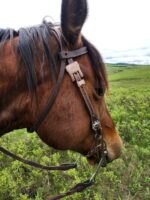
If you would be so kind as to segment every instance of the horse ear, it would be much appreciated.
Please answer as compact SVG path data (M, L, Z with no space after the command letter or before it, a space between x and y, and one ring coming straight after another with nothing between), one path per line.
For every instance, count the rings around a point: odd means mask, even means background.
M88 11L87 6L87 0L62 0L61 15L61 24L62 32L68 42L72 45L74 45L79 40L82 27L86 19Z

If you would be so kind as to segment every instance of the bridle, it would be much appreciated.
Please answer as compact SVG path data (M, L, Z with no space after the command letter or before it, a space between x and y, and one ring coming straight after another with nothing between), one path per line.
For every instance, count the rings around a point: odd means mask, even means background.
M97 154L98 160L103 156L99 153L107 155L107 151L106 144L103 138L102 131L101 121L100 120L96 114L86 89L86 83L84 79L84 75L82 71L78 62L73 60L75 58L84 55L88 53L87 47L82 47L78 49L71 51L69 51L66 44L66 40L62 33L60 29L53 29L53 32L56 39L60 47L60 50L59 57L61 61L61 65L60 70L57 81L55 85L52 90L51 94L48 100L47 105L41 114L37 119L33 126L28 129L29 132L32 132L38 129L38 128L48 114L53 105L55 101L62 82L64 77L65 71L67 72L71 79L73 83L75 83L77 87L78 87L85 104L87 108L87 110L90 116L91 125L91 129L93 130L95 142L96 144L92 150L88 152L87 157L88 158L90 158L93 154ZM61 42L64 41L64 43Z
M88 94L86 90L86 82L85 82L83 73L78 62L73 60L75 58L84 55L88 53L87 47L83 47L72 51L69 51L66 45L64 51L64 46L62 43L63 39L64 41L65 39L60 29L53 29L53 32L56 39L60 47L60 50L59 57L61 61L61 65L60 70L57 81L55 85L52 90L51 94L48 100L47 104L45 108L32 127L28 128L28 132L32 132L36 131L45 118L47 116L55 101L64 77L65 71L68 73L72 81L76 84L79 89L79 90L87 108L87 110L90 116L91 126L91 127L93 131L95 140L97 144L92 150L88 152L87 157L89 157L96 151L97 151L98 147L101 147L105 153L105 155L107 150L106 148L106 144L103 138L102 132L102 128L100 120L96 114Z
M60 71L59 73L57 82L53 89L50 97L47 104L46 108L29 131L32 132L38 128L49 112L56 98L66 70L69 75L71 79L76 85L79 89L79 90L87 108L87 110L90 116L91 126L92 129L94 134L95 144L96 144L93 149L88 152L87 157L88 158L96 154L99 160L99 163L97 168L95 172L90 179L82 183L77 184L77 185L68 192L64 193L48 200L55 200L71 195L76 192L80 192L94 184L95 178L98 172L100 167L104 164L108 153L107 152L106 143L103 138L102 132L102 128L100 120L97 116L95 112L88 94L86 90L86 82L85 82L83 73L78 62L74 61L73 59L88 53L87 47L83 47L79 49L70 52L66 46L64 51L64 48L62 42L63 39L65 39L63 35L59 29L54 29L53 31L56 39L60 47L60 51L59 56L61 60L61 64Z
M92 157L93 155L97 155L99 162L97 169L90 179L82 183L77 184L77 185L68 192L64 193L53 198L48 199L51 200L55 200L63 198L63 197L71 195L76 192L82 192L85 188L89 187L94 184L95 178L97 174L99 169L105 162L108 153L107 152L106 144L103 138L102 132L102 128L100 120L96 114L95 112L89 96L86 89L86 83L84 79L84 75L82 71L78 62L73 60L75 58L83 55L88 53L87 47L83 47L79 49L71 51L69 51L66 45L64 49L64 46L62 42L63 40L63 36L60 30L61 29L53 29L53 32L56 39L60 47L60 51L59 56L61 61L61 65L60 70L57 81L55 85L52 90L51 94L49 98L46 106L43 111L37 119L32 127L28 127L28 132L32 132L36 131L43 121L48 114L53 105L55 101L64 77L65 72L66 70L71 79L73 83L75 83L78 88L85 103L88 112L90 117L92 132L93 130L95 144L93 149L88 152L87 157L88 158ZM26 164L39 168L49 170L67 170L72 168L76 168L77 164L65 164L58 166L49 166L51 167L43 166L41 165L21 158L8 151L2 147L0 147L0 151L15 159L16 159Z

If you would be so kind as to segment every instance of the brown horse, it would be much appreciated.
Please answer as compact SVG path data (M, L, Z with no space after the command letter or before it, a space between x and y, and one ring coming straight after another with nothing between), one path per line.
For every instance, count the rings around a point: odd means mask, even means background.
M58 77L61 63L59 56L59 52L61 51L59 42L54 33L57 27L53 24L44 21L40 26L28 28L22 28L17 31L10 29L0 29L0 136L15 129L28 128L32 127L45 108L50 95ZM81 30L87 16L87 4L86 0L62 0L61 23L60 29L62 34L61 38L63 46L71 51L86 46L88 53L81 56L77 56L74 60L78 62L83 73L86 84L86 90L96 114L101 121L102 130L102 134L107 147L108 155L108 162L116 159L120 155L122 143L111 117L107 109L104 98L104 93L108 88L108 83L104 65L101 57L96 48L81 35ZM95 139L91 127L89 115L84 102L78 89L71 80L66 72L53 106L40 124L36 131L39 136L45 143L54 148L62 150L73 150L85 155L92 150L95 143ZM90 158L93 162L97 162L96 156L92 155Z

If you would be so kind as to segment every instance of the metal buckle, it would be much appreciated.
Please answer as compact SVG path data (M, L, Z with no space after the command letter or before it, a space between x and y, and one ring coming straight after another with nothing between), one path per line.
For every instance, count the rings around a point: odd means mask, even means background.
M81 81L77 81L77 82L78 87L82 87L80 86L85 85L85 80L83 79L79 80Z
M74 75L75 73L79 73L79 74L82 79L84 75L83 74L81 70L80 66L77 61L74 62L66 66L66 70L70 76L73 82L77 80L75 78Z
M95 132L96 131L100 129L100 122L97 118L97 120L94 120L92 124L92 128Z

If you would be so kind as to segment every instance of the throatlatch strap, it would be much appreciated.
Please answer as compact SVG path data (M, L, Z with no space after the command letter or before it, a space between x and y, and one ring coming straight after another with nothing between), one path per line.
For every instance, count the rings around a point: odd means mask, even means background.
M51 94L49 98L46 106L44 110L36 121L33 126L27 129L29 133L30 131L31 133L37 130L40 125L45 118L47 116L55 101L60 88L62 82L64 77L66 63L65 60L62 60L61 63L60 71L59 74L58 79L55 85L52 90Z
M46 166L33 162L32 161L26 160L10 152L4 148L2 147L0 147L0 151L10 157L21 162L30 166L44 170L57 170L64 171L78 167L77 166L77 164L63 164L59 166Z

